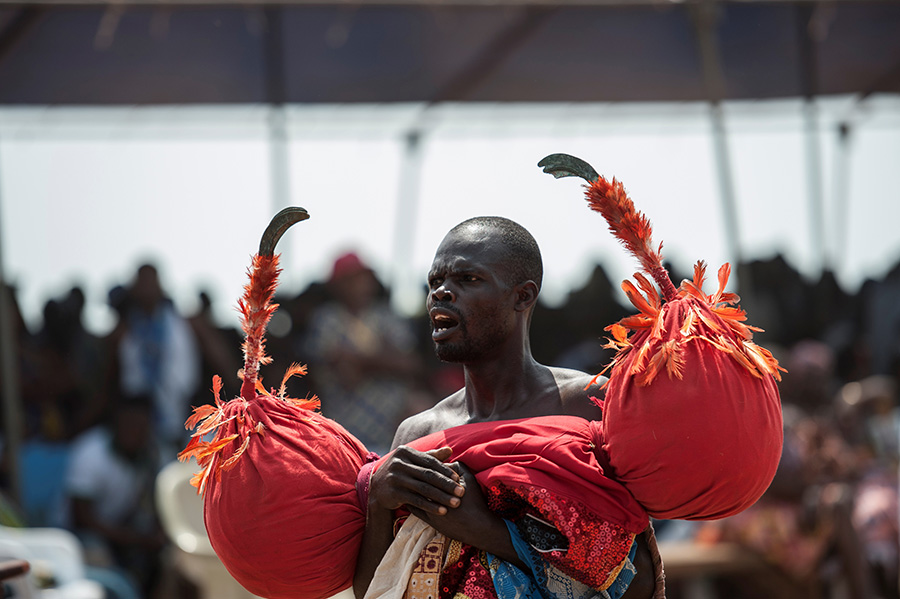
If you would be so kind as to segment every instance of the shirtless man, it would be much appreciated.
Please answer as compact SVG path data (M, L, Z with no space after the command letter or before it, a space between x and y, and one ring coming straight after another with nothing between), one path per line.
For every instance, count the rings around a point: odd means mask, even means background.
M393 538L393 510L404 507L446 536L489 553L529 572L514 548L505 522L489 510L473 474L460 463L445 463L451 456L450 447L421 452L403 445L433 432L464 424L551 415L570 415L599 421L602 412L588 397L602 393L595 387L587 388L593 376L583 372L544 366L535 361L530 350L529 326L542 281L542 264L539 248L530 234L516 223L499 217L480 217L463 222L452 229L439 245L429 274L427 306L433 327L432 339L439 359L464 365L465 386L430 409L403 421L395 436L392 455L371 477L366 528L353 585L358 598L362 599L377 567ZM651 597L655 580L649 552L641 534L634 563L638 572L625 597ZM492 587L487 597L496 596Z

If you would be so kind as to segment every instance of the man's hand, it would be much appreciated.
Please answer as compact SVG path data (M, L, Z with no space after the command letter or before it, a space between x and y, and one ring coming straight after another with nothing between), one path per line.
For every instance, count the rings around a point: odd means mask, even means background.
M411 511L426 514L445 515L449 509L458 507L466 489L456 471L444 462L452 456L452 450L448 447L423 452L401 445L390 456L373 474L370 484L369 506L392 511L406 505Z
M490 511L475 476L462 463L445 464L452 454L452 449L448 447L422 452L400 445L374 473L370 484L369 515L373 516L373 510L387 511L405 507L418 517L446 536L493 554L520 567L525 568L515 551L504 521Z
M490 510L480 486L474 474L462 463L453 463L448 465L459 474L461 484L465 491L459 502L457 507L452 507L444 513L430 513L411 507L412 513L446 536L490 553L517 566L524 571L529 571L517 554L512 544L505 522Z
M459 484L465 491L459 495L460 499L452 504L451 509L440 512L430 512L420 509L415 506L410 506L410 511L424 521L446 536L460 541L464 543L480 547L477 543L472 542L478 535L472 532L481 529L495 517L489 510L479 485L475 477L468 468L457 462L448 465L459 477Z

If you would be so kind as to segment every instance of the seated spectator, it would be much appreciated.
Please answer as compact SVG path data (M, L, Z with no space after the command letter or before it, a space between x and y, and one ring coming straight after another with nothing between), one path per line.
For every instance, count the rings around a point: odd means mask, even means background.
M153 486L157 470L157 454L152 442L152 400L144 395L121 398L115 405L110 427L98 426L79 436L73 444L65 480L65 489L69 505L70 527L84 542L88 564L95 567L119 569L134 581L138 589L146 592L151 588L157 574L159 552L165 543L165 538L156 518L153 506Z

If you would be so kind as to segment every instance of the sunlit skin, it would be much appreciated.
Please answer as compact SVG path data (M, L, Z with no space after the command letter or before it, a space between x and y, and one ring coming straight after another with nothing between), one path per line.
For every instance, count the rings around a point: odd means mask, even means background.
M355 593L362 598L376 568L392 540L393 510L405 506L444 535L488 552L524 569L513 547L504 521L489 510L475 478L462 463L445 463L452 456L449 447L420 453L403 444L431 433L462 424L561 414L599 420L603 413L588 397L603 395L587 373L541 365L532 357L528 332L539 289L534 280L512 284L504 278L508 271L499 239L491 227L471 225L448 234L438 248L428 276L429 293L427 301L436 353L442 360L463 364L465 386L433 407L402 422L394 438L394 451L371 479L366 529L354 581ZM653 586L648 552L643 546L638 553L638 577L629 589L627 597L649 596Z

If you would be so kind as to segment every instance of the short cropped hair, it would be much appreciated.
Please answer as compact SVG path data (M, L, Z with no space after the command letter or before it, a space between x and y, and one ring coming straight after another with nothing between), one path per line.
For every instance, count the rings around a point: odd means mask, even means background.
M517 223L507 218L494 216L473 217L453 227L452 232L471 226L482 226L497 233L502 243L502 254L506 269L506 282L511 285L516 285L529 280L534 281L539 289L541 288L543 271L541 252L535 239L526 229Z

